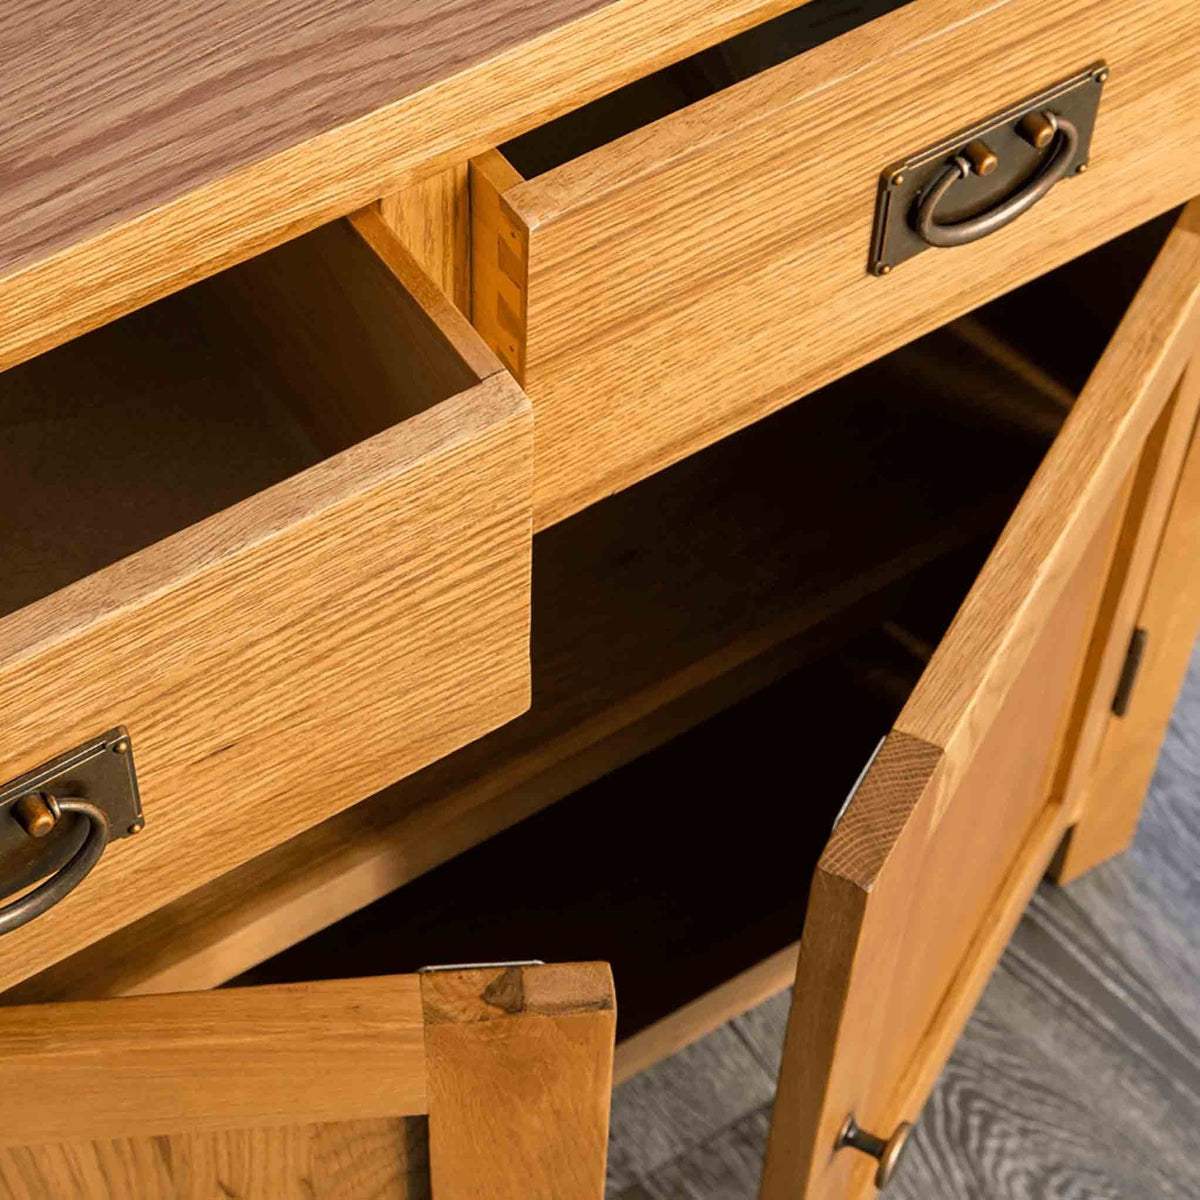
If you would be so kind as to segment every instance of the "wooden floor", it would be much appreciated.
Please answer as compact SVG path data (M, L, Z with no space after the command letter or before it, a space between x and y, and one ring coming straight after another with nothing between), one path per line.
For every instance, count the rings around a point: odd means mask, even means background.
M1122 1200L1200 1196L1200 648L1179 701L1135 844L1130 851L1063 890L1045 884L1035 897L925 1110L899 1175L886 1192L887 1200ZM614 1102L608 1200L748 1200L756 1194L788 1001L784 993L618 1088Z

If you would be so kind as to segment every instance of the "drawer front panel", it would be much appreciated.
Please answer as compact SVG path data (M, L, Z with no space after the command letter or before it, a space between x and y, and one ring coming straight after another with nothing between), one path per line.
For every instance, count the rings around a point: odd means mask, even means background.
M474 339L494 373L421 412L234 506L0 620L0 779L7 780L117 724L125 725L132 739L146 823L140 835L112 843L86 882L48 913L0 940L0 986L7 985L216 876L490 730L524 710L529 698L531 412L521 390ZM351 275L357 282L382 262L350 233L365 256ZM330 418L355 392L348 383L330 393ZM437 314L423 308L413 320L436 330ZM426 367L401 363L397 369L409 380ZM368 378L367 398L391 399Z
M920 0L527 182L479 164L495 181L495 204L476 214L474 320L527 387L539 421L534 523L545 526L1199 192L1200 163L1193 151L1200 120L1200 11L1188 0L1001 0ZM1093 138L1089 173L1063 182L1018 221L971 246L925 253L880 279L866 271L878 180L883 168L1102 59L1111 67Z

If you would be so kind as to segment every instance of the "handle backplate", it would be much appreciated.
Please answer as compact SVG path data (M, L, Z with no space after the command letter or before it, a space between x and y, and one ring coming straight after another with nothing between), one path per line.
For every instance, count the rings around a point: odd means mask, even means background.
M31 794L83 800L101 810L108 820L110 841L140 832L144 823L131 739L125 727L115 727L0 786L0 900L21 891L38 881L59 871L74 858L89 835L89 822L81 819L59 820L45 836L31 836L13 811L19 800Z
M1088 164L1093 130L1109 68L1099 61L1080 73L1064 80L887 167L881 174L868 265L871 274L887 275L899 264L932 247L918 232L916 216L926 193L943 178L948 167L974 144L983 144L995 154L996 166L985 174L966 172L938 203L938 221L950 226L993 211L1031 182L1046 165L1046 155L1055 153L1055 147L1038 148L1022 129L1022 120L1031 114L1052 113L1068 121L1077 134L1076 144L1062 174L1067 178L1082 171Z

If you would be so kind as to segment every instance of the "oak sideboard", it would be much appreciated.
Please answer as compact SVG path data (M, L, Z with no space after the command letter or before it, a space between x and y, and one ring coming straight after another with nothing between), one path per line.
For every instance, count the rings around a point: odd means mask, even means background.
M0 883L0 1197L601 1198L611 1087L789 985L794 986L761 1200L837 1200L874 1194L901 1164L906 1136L1038 881L1074 879L1129 844L1200 617L1200 7L1191 0L272 0L165 5L18 0L5 14L0 147Z

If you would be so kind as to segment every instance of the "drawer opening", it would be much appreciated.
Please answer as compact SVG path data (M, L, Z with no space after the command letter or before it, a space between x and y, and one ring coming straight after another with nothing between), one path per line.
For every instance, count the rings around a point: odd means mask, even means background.
M401 971L452 961L606 959L617 971L621 1071L633 1070L790 982L812 868L863 765L898 713L1071 406L1076 381L1086 375L1167 232L1163 221L919 341L534 537L533 707L515 721L7 993L4 1002ZM1049 314L1070 312L1054 326L1071 332L1041 345ZM1095 278L1112 280L1112 294L1093 296Z
M637 80L503 144L499 149L524 180L532 179L719 92L826 43L859 26L909 4L912 0L809 0L798 7L646 77Z
M0 618L193 524L470 387L481 378L429 314L347 221L335 222L0 374L0 475L7 485L0 520L5 569L0 574Z

